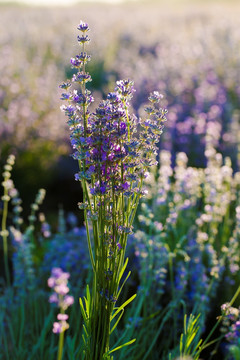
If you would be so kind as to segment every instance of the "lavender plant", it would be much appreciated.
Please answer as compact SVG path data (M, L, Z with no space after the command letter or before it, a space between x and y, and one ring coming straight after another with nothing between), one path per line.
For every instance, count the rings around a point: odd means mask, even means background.
M46 191L43 189L39 189L34 202L31 205L31 212L28 218L28 226L23 230L20 225L22 224L22 219L20 216L22 209L20 205L21 201L18 192L15 188L12 192L13 213L15 214L13 221L14 226L10 226L10 231L14 253L12 257L13 267L13 286L17 292L15 297L23 301L27 293L32 293L37 288L36 261L35 257L36 251L36 246L34 233L35 227L35 223L37 219L36 212L37 212L45 197Z
M9 265L8 242L8 238L9 232L7 229L8 204L11 198L10 197L10 193L11 191L14 187L13 182L11 178L11 171L15 161L15 157L14 155L10 155L7 160L7 162L5 166L4 165L4 170L3 174L4 180L2 183L4 189L4 193L1 199L3 202L3 211L1 225L1 236L3 240L4 267L7 287L8 286L10 286L10 276Z
M53 323L53 333L60 334L59 338L58 353L57 360L62 360L63 353L64 339L64 332L69 328L69 324L67 323L68 315L64 313L68 308L70 306L75 302L73 296L67 294L69 293L68 280L71 274L63 272L61 268L53 268L52 271L51 276L48 280L48 286L54 289L54 293L50 296L49 301L51 303L56 303L59 308L60 308L60 312L57 316L58 321Z
M109 93L106 100L101 102L93 113L88 109L94 98L85 85L91 80L91 76L85 69L90 58L85 49L90 40L87 33L90 29L86 23L81 22L77 29L81 32L77 39L83 50L71 60L72 67L78 70L70 80L60 86L68 91L62 95L62 99L69 103L61 108L68 117L68 123L71 133L71 142L75 151L73 156L79 163L79 172L75 175L76 180L80 180L83 188L83 202L79 204L79 208L84 210L85 221L89 251L93 273L92 291L87 287L86 297L79 300L84 321L84 360L114 359L110 355L115 351L126 345L133 343L135 339L110 350L110 334L114 331L122 316L125 308L137 295L132 296L121 305L115 306L122 289L130 274L124 275L128 260L125 256L128 235L132 233L133 223L139 201L144 194L143 181L147 176L149 168L156 163L155 158L159 137L162 132L166 111L158 106L162 96L158 92L154 92L149 96L150 105L146 107L147 119L139 119L130 112L130 103L134 90L132 81L128 80L117 81L115 91Z
M240 309L232 306L228 303L224 303L221 307L223 317L222 318L222 325L221 330L225 337L229 345L227 346L231 345L239 348L240 349L239 337L240 327Z

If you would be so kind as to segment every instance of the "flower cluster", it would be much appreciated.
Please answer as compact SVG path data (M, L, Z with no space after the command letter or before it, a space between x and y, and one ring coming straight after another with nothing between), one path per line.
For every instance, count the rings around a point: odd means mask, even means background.
M139 190L137 186L133 187L131 184L143 177L148 167L155 163L151 160L151 154L156 151L156 143L162 130L162 125L158 125L165 119L163 110L157 110L153 107L150 109L153 116L152 120L141 121L142 130L140 138L130 136L134 133L138 123L137 119L129 114L127 106L132 96L133 90L133 82L128 80L117 82L117 86L114 92L108 94L107 100L101 102L95 113L89 114L87 126L84 128L80 120L82 111L78 107L74 108L71 104L71 113L69 113L69 106L64 108L66 113L70 117L71 138L72 145L75 150L74 158L81 160L82 168L80 172L75 176L76 180L89 179L93 179L90 189L91 194L100 197L104 195L110 198L113 190L116 194L122 193L127 196L131 196ZM159 101L161 97L156 91L150 100L155 103ZM87 104L83 101L82 108Z
M54 289L55 293L50 296L49 301L51 303L57 303L60 308L64 310L65 310L70 306L73 304L74 300L72 296L68 295L69 289L68 284L68 280L70 276L70 274L61 270L61 268L53 268L52 271L51 276L48 280L48 286Z
M57 316L58 322L54 322L53 327L53 333L59 333L63 332L70 327L69 326L66 320L68 319L68 315L64 314L65 310L75 302L73 296L67 294L69 293L68 280L71 274L63 272L61 268L52 268L51 276L48 280L48 286L54 290L54 293L50 296L49 301L51 303L56 303L59 308L61 312Z
M238 343L240 336L240 309L238 308L233 307L228 303L226 303L221 306L221 309L223 318L222 322L222 326L221 331L226 334L225 335L226 340L232 344Z
M104 195L109 194L112 190L112 180L114 177L114 191L119 193L134 192L133 188L130 189L130 183L132 179L137 180L137 174L136 169L143 169L138 176L143 176L145 170L152 162L149 155L156 151L156 144L162 131L162 122L165 121L165 110L156 108L154 104L158 104L162 96L157 92L152 93L149 98L151 105L145 109L151 118L144 120L139 120L134 116L129 114L128 107L134 91L133 82L129 80L123 80L117 81L115 91L109 93L106 100L101 102L94 113L89 113L86 108L93 100L91 93L85 89L85 83L91 80L88 73L85 72L85 63L91 59L84 51L71 60L72 66L78 69L77 74L74 74L72 80L60 86L66 90L75 83L79 84L81 89L71 91L62 95L62 99L66 100L70 103L66 106L62 106L62 109L69 118L68 122L71 132L71 139L72 145L75 150L74 157L81 161L82 167L81 171L76 175L76 180L87 179L95 179L92 183L91 190L92 195ZM132 134L136 132L136 127L140 123L142 127L141 135L133 138ZM89 31L87 24L81 23L78 29L84 32ZM84 45L82 37L78 41Z

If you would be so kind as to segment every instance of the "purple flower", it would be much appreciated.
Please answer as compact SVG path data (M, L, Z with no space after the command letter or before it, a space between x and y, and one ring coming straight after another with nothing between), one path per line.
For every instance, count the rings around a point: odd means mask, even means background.
M48 286L52 288L55 286L55 279L52 277L51 276L48 280Z
M64 307L66 307L66 308L70 306L74 303L74 297L69 295L68 295L64 297Z
M58 303L59 299L58 300L58 295L56 293L52 294L49 298L49 302L52 303Z
M49 298L49 302L58 304L58 306L64 310L66 310L69 306L73 304L74 300L72 296L68 295L67 295L69 291L68 282L70 275L68 272L63 272L61 268L53 268L52 271L51 276L48 280L48 286L52 288L53 288L54 292Z
M75 113L76 109L75 107L71 105L67 106L63 105L62 107L61 105L61 110L64 111L67 116L72 117Z
M150 102L153 103L158 103L163 97L164 96L157 91L154 91L154 92L150 94L149 99Z
M78 36L78 42L82 44L84 44L90 42L90 37L89 39L88 35L81 35L83 36Z
M82 21L80 21L80 23L77 28L79 30L83 32L89 31L89 27L88 24Z
M63 314L61 313L57 315L57 319L61 321L65 321L68 320L69 316L67 314Z
M87 73L82 72L78 72L78 73L73 75L72 80L74 82L84 83L92 81L91 76Z
M69 291L69 287L67 286L70 275L68 272L64 272L61 268L52 268L51 276L48 280L48 286L54 289L55 292L49 297L49 303L56 303L59 308L61 309L61 313L57 315L58 322L54 322L53 327L53 332L57 334L63 332L69 328L69 324L65 321L68 319L68 315L63 312L74 303L74 298L66 293L70 292Z
M63 92L61 99L62 100L70 100L70 94L64 93Z
M70 82L66 82L66 83L61 84L59 87L65 90L67 90L70 86L71 88L71 83Z
M60 323L58 322L54 322L53 325L53 333L54 333L58 334L62 332L62 327Z
M106 193L106 186L102 185L100 188L100 190L102 194Z
M62 283L54 287L54 291L55 290L57 294L61 295L65 295L69 292L69 288L65 285L67 284Z
M53 333L58 334L62 333L63 332L69 328L69 324L65 321L62 321L58 322L54 322L53 325Z
M71 58L70 62L72 66L77 67L79 67L82 63L77 56L75 58Z
M122 189L127 190L129 189L130 185L128 182L126 182L122 184Z
M118 104L121 100L119 94L118 94L114 92L110 92L107 96L107 98L110 102L111 101L112 104Z

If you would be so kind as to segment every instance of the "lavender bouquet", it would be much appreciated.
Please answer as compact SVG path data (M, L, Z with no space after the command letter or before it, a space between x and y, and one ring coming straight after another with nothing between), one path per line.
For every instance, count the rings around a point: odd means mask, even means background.
M83 193L83 202L79 203L79 208L84 210L85 222L89 252L93 273L92 291L87 285L86 296L79 301L84 322L82 338L84 342L83 358L87 360L113 359L112 353L127 345L134 343L135 339L114 348L110 349L110 336L118 324L124 312L124 308L134 299L136 295L132 296L121 305L116 304L125 283L130 275L130 271L125 275L128 260L125 256L128 235L132 232L134 219L140 198L145 195L143 183L151 166L156 164L157 144L162 131L165 118L166 110L159 107L159 103L162 97L158 92L153 92L149 97L150 104L145 109L147 115L145 119L139 119L134 115L130 113L130 103L134 90L132 81L128 80L117 81L115 91L108 94L106 100L100 102L94 113L89 111L89 106L94 100L90 91L86 88L86 84L91 80L91 76L86 70L86 65L91 60L85 49L90 40L87 33L90 27L82 21L78 27L80 33L78 40L82 51L71 60L71 66L77 70L70 81L59 86L67 91L62 94L62 99L68 103L61 108L68 117L68 123L71 134L71 143L74 150L73 158L79 162L79 171L75 176L76 180L81 182Z

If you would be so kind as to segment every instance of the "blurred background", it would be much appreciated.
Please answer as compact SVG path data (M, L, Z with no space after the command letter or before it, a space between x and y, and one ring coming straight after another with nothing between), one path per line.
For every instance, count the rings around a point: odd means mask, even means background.
M135 91L131 110L140 117L150 92L157 90L164 95L163 106L168 109L167 120L159 145L160 155L160 171L153 170L147 183L148 195L140 206L136 218L135 235L129 237L127 254L132 274L122 298L137 292L136 302L130 309L116 338L124 332L125 341L132 339L132 335L137 329L138 339L132 358L139 359L155 359L173 349L173 358L178 357L178 346L184 313L201 314L200 335L208 334L216 322L222 304L232 298L240 281L239 265L240 209L240 7L240 0L158 0L106 1L30 0L11 2L0 0L0 174L10 153L16 156L12 178L23 202L16 198L9 204L8 225L16 224L16 230L11 225L8 259L14 292L9 296L3 297L5 269L0 261L0 306L3 316L0 326L0 350L14 359L36 358L37 351L50 360L57 340L49 336L51 329L49 314L47 280L53 267L60 267L71 274L71 286L77 298L91 277L85 229L81 227L83 223L82 213L76 204L82 200L81 184L73 179L78 169L77 162L73 161L66 118L59 108L63 104L59 85L74 75L69 60L80 52L77 27L81 19L89 24L91 41L87 50L92 57L87 69L93 80L89 87L96 99L90 110L94 111L99 101L114 89L116 80L129 78L135 82ZM217 344L210 358L211 346L201 357L205 359L233 360L227 353L229 347L224 341ZM77 299L76 304L77 313L73 310L67 344L69 354L76 350L71 334L81 327ZM34 229L36 203L31 207L39 188L46 188L46 195ZM24 300L26 317L22 317L22 307L12 307ZM126 346L118 360L129 358ZM46 335L45 349L41 344L42 328ZM18 216L22 207L24 222L21 227ZM6 324L12 324L13 331L6 331ZM0 216L3 212L3 201L0 201ZM0 259L3 252L2 241L0 247ZM19 324L31 324L21 327L19 336ZM240 349L239 336L236 340ZM3 337L10 334L8 341Z
M230 156L234 170L239 169L240 69L240 1L180 1L95 1L42 1L28 0L11 3L1 0L0 5L0 161L1 168L10 152L16 155L16 162L13 172L13 178L23 200L23 209L28 209L38 189L44 187L47 191L43 209L51 223L60 205L67 211L77 212L77 202L81 200L81 186L73 178L78 166L70 156L69 132L66 125L66 119L59 109L62 103L59 85L73 74L69 60L79 52L77 40L77 26L82 19L91 27L89 51L92 57L88 70L91 74L93 81L90 86L95 98L95 104L109 92L113 90L115 81L124 78L131 78L135 83L136 91L133 101L134 112L141 117L143 106L150 92L157 90L165 96L165 105L168 109L168 121L159 147L171 151L173 163L177 152L184 151L189 156L189 166L205 167L205 156L206 134L210 135L217 150L225 156Z

